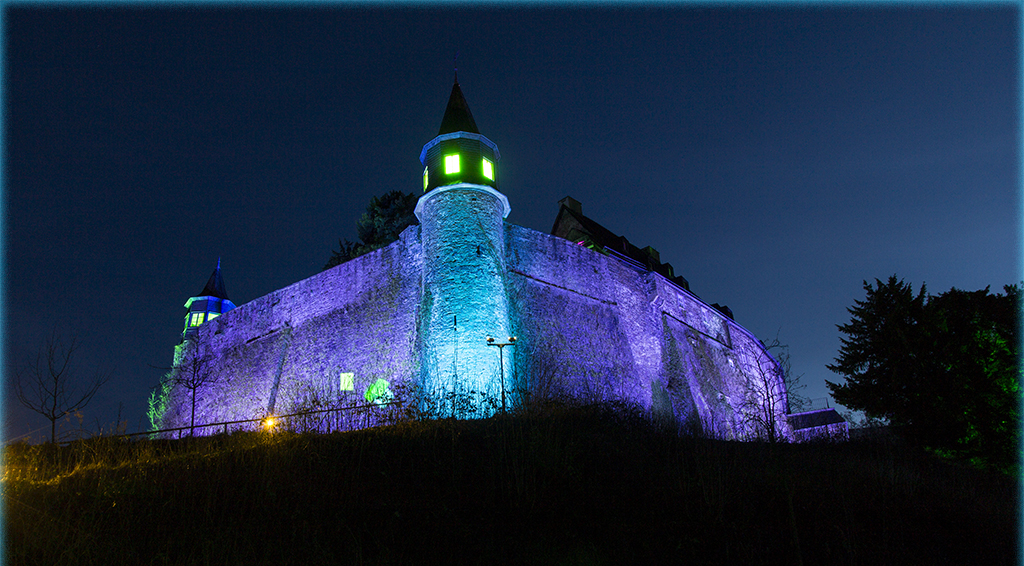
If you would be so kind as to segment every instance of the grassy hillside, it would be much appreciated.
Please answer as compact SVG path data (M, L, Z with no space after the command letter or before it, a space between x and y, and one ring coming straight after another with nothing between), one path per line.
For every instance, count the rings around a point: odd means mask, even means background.
M951 464L890 440L878 439L838 444L772 445L679 437L664 432L634 413L605 407L549 407L537 413L478 421L424 421L333 435L246 433L189 440L127 442L100 438L65 447L14 445L5 450L4 489L7 564L490 564L1013 564L1016 557L1014 480Z

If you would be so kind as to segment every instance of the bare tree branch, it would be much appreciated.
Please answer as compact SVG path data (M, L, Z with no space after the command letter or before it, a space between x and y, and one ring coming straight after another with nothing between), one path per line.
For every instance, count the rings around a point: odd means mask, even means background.
M785 386L788 404L786 408L787 414L798 413L808 409L811 403L810 399L801 393L807 386L801 382L802 375L793 375L789 346L780 342L778 335L774 340L765 346L767 351L773 354L779 364Z
M804 398L794 393L803 387L799 382L799 377L792 377L789 365L788 347L780 342L777 337L769 344L751 344L747 349L750 365L745 372L747 380L747 391L741 409L748 435L753 438L760 438L773 443L787 439L785 416L794 405L801 406ZM771 355L771 350L777 350L778 360Z
M74 357L80 345L78 338L74 335L66 341L55 329L41 351L37 353L34 365L16 371L15 380L15 390L18 400L27 408L45 417L51 424L51 444L56 442L56 422L66 415L78 412L88 404L101 386L109 379L109 375L97 370L83 390L76 386L77 377L74 368Z
M213 385L221 381L219 374L213 371L211 358L201 352L201 344L194 344L191 348L180 360L168 375L167 380L174 385L181 387L188 391L190 395L191 407L190 435L194 435L197 393L206 386Z

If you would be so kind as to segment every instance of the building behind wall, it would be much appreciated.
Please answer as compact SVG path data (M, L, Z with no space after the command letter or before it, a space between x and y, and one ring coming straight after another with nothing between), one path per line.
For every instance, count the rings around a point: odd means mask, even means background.
M771 430L789 439L793 432L786 418L786 391L778 365L756 337L735 322L728 308L705 303L689 291L689 283L651 247L639 248L583 215L582 204L569 196L562 200L551 235L504 222L515 201L500 190L500 155L496 145L480 133L456 80L438 134L422 150L423 193L415 209L421 224L407 228L394 243L242 305L188 329L174 359L201 358L217 377L197 395L197 422L220 422L294 412L302 408L336 406L416 391L437 406L456 398L477 400L462 416L487 417L503 392L513 406L524 396L569 395L587 400L624 400L681 425L700 424L707 432L726 438L752 438ZM169 387L155 427L187 426L191 407L185 390ZM501 341L516 336L516 345L502 349L488 347L488 336Z

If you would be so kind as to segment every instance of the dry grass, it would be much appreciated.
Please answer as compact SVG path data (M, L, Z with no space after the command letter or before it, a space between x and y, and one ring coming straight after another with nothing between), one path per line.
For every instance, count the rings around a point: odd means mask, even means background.
M953 465L886 439L818 445L772 445L676 436L626 407L554 405L479 421L423 420L374 429L328 435L247 433L174 441L92 439L65 447L12 445L5 452L3 490L6 509L6 559L8 564L633 564L1011 564L1016 560L1014 523L1017 496L1012 479Z

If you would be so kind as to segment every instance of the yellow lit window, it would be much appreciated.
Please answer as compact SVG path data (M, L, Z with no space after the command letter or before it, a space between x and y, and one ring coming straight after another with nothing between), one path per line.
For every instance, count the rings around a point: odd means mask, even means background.
M190 326L197 326L203 324L204 318L205 313L192 313L191 318Z
M209 314L208 312L207 319L205 320L209 321L219 316L221 314L217 313L210 312Z
M483 157L482 169L484 177L488 179L493 181L494 179L493 164L487 159Z
M454 154L450 155L445 155L445 173L449 175L460 172L460 162L458 154Z
M342 372L340 375L339 390L344 391L354 391L354 373L350 372Z
M423 172L423 190L426 191L428 187L428 168L425 168Z

